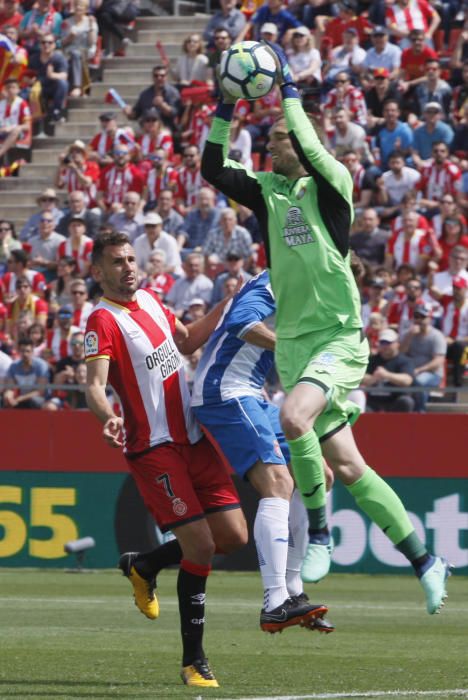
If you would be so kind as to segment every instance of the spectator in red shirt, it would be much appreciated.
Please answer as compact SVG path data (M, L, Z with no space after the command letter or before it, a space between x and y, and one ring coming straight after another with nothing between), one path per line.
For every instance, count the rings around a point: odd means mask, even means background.
M333 47L341 45L343 38L343 32L349 28L353 28L357 30L359 37L359 43L362 45L366 43L372 30L372 25L364 14L357 14L358 8L358 4L353 0L341 0L338 5L339 11L339 16L330 19L330 18L323 16L316 17L317 29L322 33L331 41Z
M458 166L451 162L449 154L449 147L442 141L436 141L432 147L432 159L424 164L418 156L413 152L413 159L422 165L422 177L415 187L421 192L422 196L418 203L419 208L424 209L435 209L439 207L439 204L444 194L450 194L454 197L456 195L458 182L461 180L461 171Z
M88 158L97 162L101 168L113 164L113 151L122 144L128 145L134 143L133 130L129 127L118 127L115 112L104 112L99 117L101 129L92 139L88 145L89 153Z
M144 183L142 174L138 167L130 163L130 151L127 145L121 144L113 150L113 165L109 165L102 171L99 186L99 190L97 196L97 203L105 215L118 211L122 208L123 199L126 193L130 191L142 193Z
M60 189L66 189L69 195L76 191L83 191L85 195L85 207L94 206L96 197L96 186L99 180L100 174L99 164L86 158L86 146L82 141L76 140L71 144L66 153L61 154L55 180L55 186Z
M403 50L400 68L400 88L404 93L418 84L426 81L426 61L433 59L438 60L437 53L431 48L425 44L425 35L423 30L419 29L414 29L409 33L409 38L411 43L410 47Z
M20 5L18 0L4 0L3 5L3 9L0 15L0 31L4 31L8 26L12 26L18 29L23 17L22 13L18 11Z
M452 217L446 218L442 226L442 234L439 241L442 251L442 256L439 262L439 271L447 270L449 266L449 257L451 252L455 246L462 246L468 250L468 235L466 235L465 224L463 217L459 216L454 216Z
M429 260L439 260L441 256L441 252L440 247L432 233L418 227L418 214L415 212L408 212L403 217L403 226L401 232L399 231L392 235L388 242L385 258L385 266L390 270L404 263L408 263L414 266L419 274L425 271Z

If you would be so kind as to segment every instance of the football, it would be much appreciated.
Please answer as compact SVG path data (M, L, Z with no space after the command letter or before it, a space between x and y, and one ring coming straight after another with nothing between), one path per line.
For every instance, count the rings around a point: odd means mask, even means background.
M263 44L253 41L245 41L235 44L222 54L220 65L220 80L225 91L234 98L252 100L265 96L274 87L276 76L276 64L274 58Z

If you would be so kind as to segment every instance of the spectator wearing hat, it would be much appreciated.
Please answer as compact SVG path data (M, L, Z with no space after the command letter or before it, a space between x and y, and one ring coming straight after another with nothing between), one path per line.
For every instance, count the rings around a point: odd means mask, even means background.
M301 26L301 22L287 9L281 0L267 0L267 2L254 12L250 20L246 22L245 26L238 36L236 42L241 41L252 32L255 39L259 39L261 35L261 31L265 24L271 23L276 26L278 35L277 40L280 44L289 30Z
M3 86L3 99L0 99L0 162L8 166L15 156L8 152L15 147L17 143L29 133L31 128L31 114L28 102L20 97L20 87L18 82L15 78L11 78L4 81Z
M97 162L101 168L113 164L113 151L121 145L131 145L133 149L135 143L132 130L128 127L118 127L117 123L116 114L108 111L102 113L99 117L101 130L93 137L88 146L89 154L89 159Z
M204 273L205 266L203 254L193 252L188 255L184 261L183 265L183 269L185 276L176 280L166 296L167 304L173 309L176 316L180 319L188 309L191 300L197 297L203 299L208 306L210 302L213 288L213 283Z
M123 209L113 213L109 218L108 223L115 229L127 235L131 244L139 236L144 233L144 215L141 210L142 208L142 198L138 192L128 191L124 196L122 202Z
M72 351L71 339L74 333L81 332L79 328L73 325L73 309L69 306L61 306L57 313L53 328L49 329L47 333L46 345L50 355L50 361L54 363L61 359L71 355Z
M465 277L459 276L455 276L452 280L453 298L447 297L443 304L444 308L442 323L442 331L445 337L447 344L447 359L452 362L453 384L458 387L463 385L463 381L465 366L462 360L465 350L468 345L468 302L467 295L468 283Z
M49 282L56 277L58 247L65 241L65 237L55 231L55 226L53 214L49 211L44 211L41 215L39 223L39 234L34 236L29 241L30 249L30 261L33 268L42 273L47 281Z
M187 238L185 219L174 209L175 203L174 194L172 189L165 188L160 190L157 202L156 211L162 219L163 223L163 230L173 236L176 240L180 249L182 248Z
M431 151L432 158L427 162L421 164L421 178L416 188L421 192L421 198L418 203L419 207L422 211L427 210L432 213L431 210L439 210L440 202L444 194L449 194L455 197L457 193L459 183L461 179L461 171L457 165L451 162L448 145L442 140L437 139L433 141ZM414 144L415 148L424 141L418 138L417 129L414 136L415 137ZM425 144L420 148L425 149Z
M5 390L3 394L3 407L8 408L37 409L43 406L45 399L45 387L49 379L49 366L45 360L33 356L33 342L27 338L22 338L18 344L19 359L11 363L7 371L5 379Z
M417 114L418 116L424 113L427 104L438 103L441 108L443 121L448 120L450 112L450 105L452 94L452 88L446 81L441 78L441 67L439 59L428 59L425 64L426 70L425 80L419 83L415 89L415 95L418 109Z
M182 322L185 324L195 321L204 317L206 314L208 308L208 304L200 297L195 297L190 300L188 304L188 308L186 312L182 318Z
M73 258L76 262L76 270L78 275L84 279L88 276L91 263L91 256L93 248L93 240L86 235L86 224L84 219L79 215L72 215L69 221L68 231L69 237L62 242L58 247L57 252L57 260L65 256Z
M128 106L124 108L124 112L129 119L139 119L147 111L155 107L161 116L162 123L174 134L177 124L177 120L181 111L181 105L180 94L176 87L168 82L168 72L166 67L162 65L157 65L152 68L153 84L142 91L133 107Z
M266 22L260 27L259 34L259 39L274 42L276 43L278 39L278 28L276 24L272 22Z
M401 113L398 101L389 98L384 104L383 111L383 117L384 121L382 125L378 127L378 131L372 141L372 146L376 160L380 163L380 167L384 170L388 170L388 160L391 153L396 150L400 151L406 156L410 154L413 143L413 133L408 124L400 120Z
M366 84L365 96L365 100L367 108L367 127L370 135L376 135L380 127L384 125L385 120L383 115L384 105L388 100L392 100L399 104L399 94L397 90L397 84L390 81L390 75L388 69L383 68L374 69L370 80L363 79L363 84Z
M308 27L304 26L300 26L295 28L289 35L289 39L286 45L286 53L294 81L304 87L317 86L321 85L322 81L321 67L322 59L319 51L314 47L312 35Z
M360 68L366 56L366 51L359 46L359 38L357 29L354 27L349 27L344 30L342 43L333 49L328 64L323 70L323 78L330 87L334 84L336 75L346 72L352 77L357 77Z
M412 395L404 392L405 388L409 387L413 384L414 376L413 364L409 358L400 352L399 336L393 329L385 329L380 332L378 339L378 352L370 357L367 369L360 385L369 389L366 393L367 401L366 409L373 411L410 412L415 409L415 402ZM389 388L400 388L404 391L389 391Z
M86 229L86 235L93 239L97 236L100 223L100 216L95 209L91 211L86 205L85 193L79 189L70 193L68 200L68 208L63 210L63 216L60 220L56 228L57 232L65 236L68 236L68 226L72 217L78 216L84 221Z
M8 262L9 270L0 277L0 301L6 303L12 301L16 295L16 280L22 277L26 277L30 283L32 292L41 298L44 296L47 284L45 279L41 272L29 268L29 255L24 249L20 248L11 251L8 258Z
M402 51L398 46L389 41L387 29L383 26L377 26L372 29L371 36L372 47L367 50L363 63L358 68L358 72L376 75L384 74L373 72L379 69L387 71L386 76L393 80L399 77Z
M99 190L97 194L97 203L101 210L105 216L120 210L125 196L128 192L132 191L141 194L143 190L144 182L143 176L138 167L130 162L131 155L129 147L121 143L113 152L113 164L106 167L101 173L99 185Z
M221 29L228 33L233 42L241 33L245 26L246 22L245 16L236 6L236 0L220 0L220 9L215 11L210 18L203 33L203 37L209 48L215 48L215 31Z
M197 198L197 206L186 214L184 229L187 235L185 246L187 250L200 249L204 245L210 230L218 225L220 217L220 210L215 205L215 194L209 187L202 187L199 192Z
M367 208L363 212L359 220L359 225L357 231L351 235L350 242L351 249L363 260L369 263L374 267L383 263L385 254L385 248L391 233L380 228L380 219L375 209L371 208Z
M152 211L146 214L144 218L144 226L145 232L134 240L133 246L135 251L137 264L141 271L145 271L149 260L150 253L154 250L159 249L164 250L166 257L166 268L168 272L178 275L183 274L179 249L176 241L174 237L164 231L162 225L162 219L156 212Z
M456 277L462 277L468 282L468 273L467 269L468 261L468 251L464 246L458 245L453 248L449 254L447 270L435 273L430 280L430 293L432 297L440 302L444 296L453 296L453 279Z
M401 351L407 355L412 360L414 367L414 384L425 389L440 386L444 373L447 344L443 333L432 326L432 309L430 305L423 303L414 309L413 322L409 330L403 338L401 344ZM427 391L422 391L415 394L415 409L420 412L424 412L428 396Z
M146 170L150 168L151 164L148 159L157 150L161 148L165 151L169 159L172 157L174 149L173 136L169 129L163 125L158 109L152 108L143 113L140 122L143 131L137 139L137 143L136 152L138 160L147 162Z
M55 189L49 187L42 191L37 200L39 211L31 215L31 216L23 227L19 235L20 241L27 241L32 237L39 234L39 226L42 215L46 212L51 213L54 221L55 228L64 214L58 207L58 199Z
M387 219L395 217L400 211L400 207L404 196L407 192L415 189L421 179L421 175L416 169L406 166L404 155L399 151L394 151L389 155L388 162L389 169L384 172L381 177L376 180L377 191L376 196L377 203L381 208L381 215Z
M211 304L212 306L216 304L224 298L225 294L225 283L228 278L233 278L237 281L242 278L242 284L244 284L253 277L245 270L244 263L244 259L238 252L231 252L227 254L225 262L225 270L219 273L214 280L213 293L212 291Z
M87 207L95 205L97 183L99 182L100 174L99 166L95 161L87 160L86 153L86 146L82 141L77 140L69 146L66 152L59 155L59 164L55 178L55 186L59 189L65 189L69 195L73 192L78 191L84 192L85 198L85 203Z
M325 117L330 118L331 113L338 107L346 107L351 116L353 121L365 128L367 124L367 109L363 93L360 89L352 85L349 74L345 71L339 71L334 78L334 88L329 91L323 106Z

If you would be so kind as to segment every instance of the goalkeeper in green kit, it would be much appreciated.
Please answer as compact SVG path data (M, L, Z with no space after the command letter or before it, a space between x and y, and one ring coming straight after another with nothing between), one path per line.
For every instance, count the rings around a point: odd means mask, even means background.
M399 497L365 462L354 441L351 426L358 418L359 410L347 397L351 390L358 387L367 367L369 347L362 331L359 295L350 266L349 253L349 232L353 220L352 181L347 169L324 149L303 108L283 52L277 45L269 45L276 58L282 99L283 115L271 128L268 146L271 154L273 172L252 173L238 163L227 159L230 125L235 99L225 95L219 103L203 154L202 173L204 178L228 197L253 210L257 218L265 245L272 287L276 298L276 365L287 396L281 411L282 426L290 448L294 477L308 513L309 525L309 543L301 572L304 582L317 582L329 572L333 542L326 522L326 495L322 455L360 507L412 564L425 592L427 609L430 614L437 613L444 603L449 566L444 558L432 556L418 537Z

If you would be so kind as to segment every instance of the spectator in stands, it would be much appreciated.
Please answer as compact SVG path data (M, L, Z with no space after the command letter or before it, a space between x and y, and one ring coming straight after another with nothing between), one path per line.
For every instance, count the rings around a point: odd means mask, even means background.
M229 150L229 159L236 160L244 165L248 169L253 169L252 158L252 141L250 133L244 126L244 119L238 112L233 115L231 123Z
M230 48L232 43L232 39L228 31L223 28L217 28L214 32L213 38L214 44L213 50L209 55L209 63L215 82L217 91L219 92L219 87L217 84L216 68L219 64L222 53Z
M365 100L367 108L367 127L370 135L374 135L378 133L379 127L383 126L385 122L384 115L384 107L387 101L391 100L396 101L398 105L400 98L395 83L390 81L388 68L378 68L373 71L371 80L366 82L367 86L365 94Z
M383 217L388 218L393 218L400 213L402 200L405 194L409 191L414 190L421 178L420 174L416 169L405 166L405 161L404 154L399 151L394 151L389 155L388 162L389 169L384 172L376 181L376 198L377 204L383 208L381 211Z
M13 300L16 294L16 282L18 278L26 277L31 285L32 292L38 296L43 297L46 289L46 281L43 275L36 270L29 269L29 257L27 252L21 248L11 251L8 261L9 270L0 279L0 289L2 300L6 303Z
M406 388L412 386L414 377L412 361L400 351L398 335L393 329L385 329L380 332L379 337L378 352L370 357L367 369L360 386L370 388L366 393L367 401L366 409L373 411L410 412L415 409L415 402L412 395L403 391L389 391L389 388Z
M69 344L70 350L70 354L60 358L55 365L55 372L53 378L53 383L58 385L63 384L74 384L75 374L75 370L78 364L84 361L84 334L82 330L73 332Z
M72 351L71 346L71 339L73 335L79 331L78 327L73 325L73 310L68 306L63 306L58 309L53 327L47 331L47 348L50 354L50 361L54 363L61 359L70 355Z
M37 0L32 9L26 12L20 24L19 31L19 37L22 43L28 50L31 57L41 51L41 41L52 34L52 38L59 40L61 35L62 16L59 12L55 11L53 4L53 0Z
M458 162L461 160L468 160L468 96L467 94L465 105L461 111L462 117L455 127L454 138L451 145L452 158Z
M179 248L182 248L187 238L185 219L176 211L174 207L175 203L173 190L165 188L161 190L158 197L156 211L162 219L163 230L172 235L177 241Z
M443 119L447 121L450 111L450 104L452 93L452 88L446 81L441 78L441 67L439 59L430 59L426 61L426 74L425 81L418 84L415 90L415 95L418 109L417 113L419 117L424 111L425 107L428 103L435 102L439 104L442 110Z
M154 107L157 109L165 126L169 128L172 133L175 132L177 121L181 108L180 95L178 90L172 85L168 83L167 76L167 68L161 65L158 65L153 68L153 84L141 92L133 108L128 106L123 110L129 119L138 119L147 111Z
M97 186L100 176L100 170L98 164L92 160L87 160L86 155L86 145L80 140L75 140L68 148L66 152L62 153L59 157L59 164L55 179L55 186L59 189L66 189L69 195L77 191L83 191L85 198L85 204L87 207L95 205L97 190Z
M333 81L335 87L329 91L323 106L325 117L330 116L332 111L338 107L346 107L351 116L353 121L365 128L367 124L367 109L363 93L359 88L352 85L349 74L345 71L335 73Z
M56 49L56 41L52 33L46 33L40 40L40 51L32 56L28 67L34 71L41 85L41 101L45 110L47 118L57 123L65 120L64 111L65 104L68 93L68 62L62 52Z
M92 303L88 300L88 291L84 280L78 278L72 281L70 285L71 302L70 306L73 314L72 319L72 324L84 332L86 328L86 323L89 316L94 307Z
M468 56L464 61L461 67L461 77L462 81L461 84L456 86L452 91L452 101L450 110L451 112L452 121L457 124L465 118L464 111L466 105L468 101ZM468 38L468 28L465 32Z
M356 79L366 56L366 52L359 44L359 39L357 29L353 27L348 27L343 33L343 42L332 50L330 59L328 63L323 69L322 73L324 81L330 88L334 83L335 77L345 72L353 78Z
M5 382L6 388L3 395L3 405L7 408L37 409L42 407L46 398L44 388L49 379L49 366L43 359L33 356L33 343L27 338L22 338L18 344L19 359L11 363L7 371Z
M0 100L0 161L6 164L10 164L10 160L8 151L16 146L25 136L29 131L31 127L31 115L28 103L19 96L20 89L18 81L14 78L10 78L5 81L3 87L3 92L4 98Z
M172 287L175 281L174 277L166 270L166 262L167 256L163 249L151 251L146 269L147 275L143 279L140 286L144 289L150 288L156 291L160 294L163 301L167 294Z
M374 277L368 283L366 291L366 297L361 306L361 316L364 330L367 332L369 326L371 314L378 313L385 317L388 305L388 301L385 297L385 282L382 278Z
M139 236L144 234L144 216L141 210L142 206L142 200L139 193L130 190L125 195L122 201L123 209L112 214L109 218L109 224L121 233L125 233L128 237L131 243Z
M452 282L455 277L462 277L468 281L468 273L467 269L468 261L468 250L462 246L457 246L449 253L449 260L448 269L444 271L436 273L430 281L430 293L432 297L440 302L444 296L453 296Z
M19 336L18 329L18 322L27 314L30 323L37 322L45 326L47 320L48 308L47 302L32 293L31 285L27 277L25 276L16 278L15 289L16 295L8 307L8 315L7 328L8 332L13 339L17 340Z
M183 164L179 171L178 209L182 215L186 215L190 209L196 206L199 192L205 183L201 175L201 156L199 147L195 145L190 145L185 148L183 155Z
M33 353L34 357L42 357L42 353L46 348L46 327L39 323L33 323L29 328L27 338L30 339L33 345Z
M252 276L245 270L244 263L244 258L236 252L230 252L226 257L225 266L225 270L218 274L215 278L211 300L211 305L214 305L226 296L225 283L228 278L233 278L237 281L241 278L244 285Z
M134 21L139 13L139 3L135 0L125 0L125 3L118 0L102 0L97 6L95 13L99 28L99 33L103 36L104 40L105 55L108 57L115 55L125 55L125 48L130 43L130 39L125 35L126 27ZM117 48L115 45L115 40L117 43Z
M439 212L431 220L431 225L437 238L440 239L442 234L443 225L446 219L453 219L458 217L457 206L454 195L448 193L444 193L439 201Z
M185 246L189 250L203 247L207 239L210 230L218 225L220 217L220 211L215 205L215 192L208 187L203 187L198 191L197 202L197 206L186 214L184 229L187 235Z
M95 56L97 47L98 26L93 15L88 13L89 9L89 0L75 0L73 7L73 13L68 17L62 32L62 46L69 63L69 84L71 88L70 97L78 97L89 92L91 84L88 65L89 60Z
M183 269L186 275L176 280L166 296L166 302L173 309L176 316L180 319L188 309L190 301L194 298L201 298L208 304L210 303L213 287L213 283L204 273L204 259L202 254L193 252L188 255L183 264Z
M425 69L426 61L430 59L437 59L437 53L425 43L425 35L423 30L419 28L413 28L409 33L410 46L404 49L401 59L400 81L399 88L403 95L404 110L405 114L414 113L417 109L417 105L415 97L415 92L416 86L425 81Z
M77 267L76 271L80 277L85 278L88 276L91 260L91 255L93 247L93 240L86 236L86 227L84 219L80 215L76 215L70 218L68 230L69 237L59 245L57 252L57 258L68 256L75 259Z
M324 32L326 40L330 41L333 47L340 45L342 41L343 32L350 27L355 28L358 32L360 43L365 44L371 31L371 25L364 15L358 13L358 3L354 0L341 0L338 4L338 15L329 20L327 17L320 16L316 18L317 33L318 37ZM334 14L333 10L330 14Z
M458 184L461 179L461 172L457 165L450 161L448 145L441 141L435 141L432 147L432 159L421 167L422 177L417 187L422 196L418 203L419 207L422 211L427 210L429 215L433 214L439 207L440 200L444 194L450 194L454 197L456 195Z
M147 175L145 188L143 197L147 203L146 209L153 209L159 200L162 189L169 189L174 193L178 193L180 188L179 179L179 171L169 162L167 151L163 148L157 148L153 153L149 155L149 160L151 164L151 168Z
M126 194L131 191L140 194L142 193L144 183L142 174L138 167L134 165L130 162L130 149L125 144L121 144L114 149L113 156L113 164L106 167L101 173L99 185L99 190L97 194L97 202L104 216L120 211Z
M92 139L88 146L89 150L89 159L94 160L102 167L108 166L113 164L113 154L115 149L122 145L134 145L133 132L129 127L123 128L118 127L115 112L103 112L99 117L101 129Z
M294 29L287 44L286 52L290 68L292 72L294 81L300 85L303 89L321 85L322 81L321 65L322 61L319 50L315 48L312 36L308 27L301 26Z
M447 359L452 362L452 373L454 386L459 387L463 385L463 380L465 368L465 364L462 360L468 343L468 302L467 297L468 281L463 277L457 276L452 279L453 299L447 297L444 306L444 310L442 322L442 328L447 344Z
M380 70L377 75L384 75L391 80L395 80L399 75L402 51L398 46L388 41L388 30L383 26L376 26L372 29L371 36L372 47L367 50L364 60L358 68L360 74L366 76L377 74L374 72Z
M449 257L452 250L457 246L462 246L468 250L468 235L466 235L466 223L463 217L459 215L446 218L442 226L442 233L439 239L439 244L442 250L442 256L439 261L438 268L441 272L448 269L449 263Z
M151 252L157 249L162 249L166 254L166 267L167 271L178 275L182 274L181 260L177 243L173 236L163 231L162 222L162 218L155 212L149 212L145 215L144 222L145 232L136 238L133 243L138 267L143 271L146 271L147 266Z
M233 42L241 33L245 26L246 22L245 16L240 10L236 8L236 0L220 0L220 9L215 12L210 18L204 30L203 37L209 48L216 48L216 31L221 29L228 34Z
M4 0L2 9L0 13L0 32L5 32L8 27L14 27L17 31L23 18L23 14L19 12L20 4L18 0Z
M85 193L79 190L70 193L68 200L68 209L65 209L63 216L56 227L57 232L63 235L68 235L68 227L71 219L77 216L81 218L85 224L87 236L93 239L97 236L100 223L100 217L96 212L86 208Z
M389 306L387 317L388 323L398 329L398 334L401 338L409 331L414 319L414 312L423 302L423 288L421 280L417 276L409 278L405 284L405 295L398 294Z
M174 148L173 137L169 129L163 125L159 112L156 108L152 108L144 112L140 120L142 131L141 135L138 137L136 147L136 155L137 159L143 162L145 171L151 167L151 158L159 149L163 149L168 158L172 157Z
M225 262L226 258L228 254L234 252L241 256L244 260L244 263L247 269L250 264L252 256L252 239L249 232L245 228L238 225L237 220L236 213L234 209L227 207L222 210L218 227L211 229L203 246L203 251L206 257L212 254L217 254L220 261Z
M414 369L414 384L420 387L429 388L439 387L443 378L447 344L442 332L433 327L431 323L431 307L428 303L417 306L414 312L413 323L401 343L401 351L407 355L413 361ZM415 407L417 411L424 413L428 396L426 392L415 393Z
M276 86L265 96L254 101L253 106L253 110L249 116L249 122L246 127L251 136L252 144L252 150L255 152L264 152L266 143L270 129L272 125L281 113L281 103L279 93Z
M210 82L211 74L208 58L205 53L204 41L199 33L193 33L184 38L182 45L182 52L178 57L173 72L177 86L182 87L191 85L195 81L199 83L206 83Z
M252 32L254 38L259 40L261 27L266 23L271 23L275 24L278 30L278 42L282 43L283 39L288 31L301 26L301 22L289 11L284 6L282 0L267 0L267 2L255 11L238 36L236 41L241 41Z
M385 257L385 248L390 235L389 231L385 231L379 227L380 220L376 210L372 208L369 208L364 210L360 218L358 230L350 236L350 248L363 260L367 261L373 266L381 265L384 261Z
M72 303L71 288L71 284L77 277L77 262L74 257L67 255L63 255L59 257L57 264L57 278L48 285L49 293L48 299L51 306L56 308L70 304Z
M387 244L387 248L385 258L385 265L388 270L392 270L403 263L408 263L414 266L417 272L421 273L426 271L429 259L436 261L440 259L442 252L435 237L432 232L418 227L418 213L410 211L403 216L402 221L402 230L393 233Z
M4 219L0 219L0 278L7 270L7 266L10 255L14 250L18 250L22 248L21 244L17 239L13 222Z
M400 120L401 113L399 105L396 100L390 99L385 102L383 110L384 121L383 125L379 127L376 135L373 140L374 155L383 170L388 169L388 162L390 154L396 150L401 151L405 157L410 154L413 143L413 134L408 124Z
M436 11L429 3L424 0L416 0L412 3L408 0L396 0L396 2L386 6L386 24L391 34L398 39L399 46L407 45L407 42L401 40L409 39L413 46L415 37L421 38L425 41L432 43L431 40L435 31L440 23L440 17Z
M41 218L44 213L50 213L54 220L54 226L56 228L64 213L57 207L58 201L55 189L48 187L40 195L37 200L39 208L39 212L32 214L20 232L20 241L27 241L33 236L38 235L40 222Z
M330 116L334 127L330 130L327 129L327 134L329 150L333 153L338 160L342 160L345 155L350 151L358 155L361 163L369 164L373 159L368 146L366 132L363 127L351 120L351 116L348 110L344 107L337 107Z
M58 233L54 229L54 219L52 213L45 211L41 217L39 225L39 234L30 239L29 243L31 247L30 257L30 261L33 268L42 273L47 281L49 282L56 277L56 273L58 249L61 243L65 241L65 237Z
M420 168L424 165L424 161L429 160L431 156L433 147L441 142L445 144L449 147L453 140L454 134L453 129L446 123L442 121L443 114L441 106L436 102L428 102L425 106L423 114L425 122L415 129L413 136L412 151L412 157L416 167Z
M365 208L369 207L372 199L374 184L372 178L361 163L358 154L354 151L350 150L345 152L341 159L343 163L349 171L353 180L353 203L355 214L360 215Z

